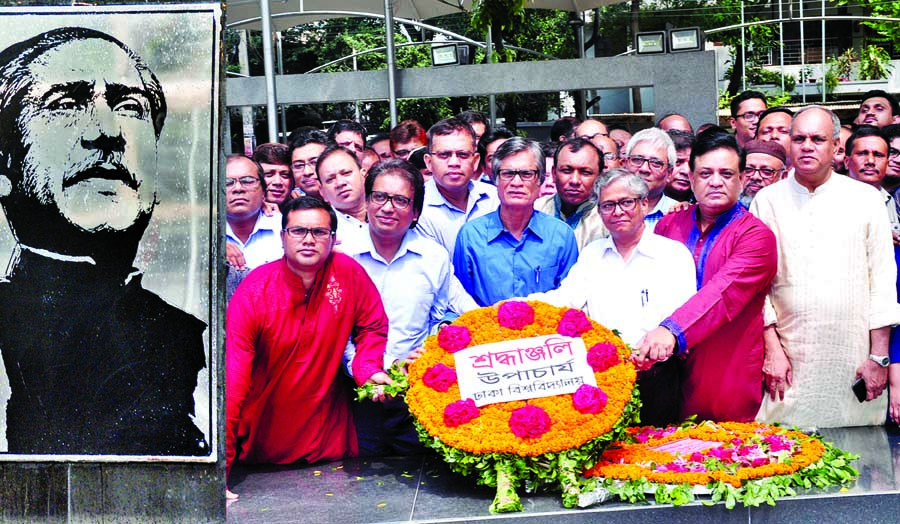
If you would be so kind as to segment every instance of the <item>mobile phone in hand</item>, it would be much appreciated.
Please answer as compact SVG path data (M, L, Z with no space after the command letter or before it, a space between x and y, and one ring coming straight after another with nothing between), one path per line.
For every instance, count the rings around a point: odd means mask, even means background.
M860 403L866 401L867 395L867 391L866 384L863 378L859 377L852 385L852 389L857 398Z

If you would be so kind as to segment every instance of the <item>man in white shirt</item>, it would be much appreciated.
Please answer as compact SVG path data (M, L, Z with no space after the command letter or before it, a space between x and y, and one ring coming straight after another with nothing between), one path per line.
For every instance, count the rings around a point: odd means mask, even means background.
M280 237L281 225L281 214L267 215L262 211L266 193L266 186L262 167L255 161L243 155L229 155L226 160L226 260L231 267L239 270L252 269L283 256L283 249Z
M461 227L468 221L496 210L499 204L496 187L476 179L475 173L480 157L476 149L475 131L465 122L455 118L440 121L428 130L428 151L425 155L425 162L433 177L425 186L424 207L416 227L418 231L443 246L452 257L458 233Z
M336 236L338 242L336 249L342 252L351 245L365 240L368 235L366 216L366 206L364 185L365 173L361 167L360 162L351 149L338 145L330 145L319 155L316 167L322 198L334 207L338 220L338 226Z
M563 307L583 308L590 317L609 328L618 330L623 340L632 347L645 335L696 293L696 273L692 256L683 244L655 234L645 226L644 216L649 208L648 187L641 177L623 169L614 169L597 181L598 211L611 236L592 242L583 248L576 263L557 290L529 295L529 300L539 300ZM657 425L675 421L679 411L678 366L677 358L659 364L638 378L643 405L641 419L643 423Z

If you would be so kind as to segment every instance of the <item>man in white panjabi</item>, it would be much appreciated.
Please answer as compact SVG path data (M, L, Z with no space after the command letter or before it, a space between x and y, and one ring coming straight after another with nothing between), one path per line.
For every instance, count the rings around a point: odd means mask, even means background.
M833 113L819 106L808 106L796 114L791 127L791 154L795 168L794 174L758 192L749 209L774 231L778 246L778 270L766 307L764 382L766 393L757 418L760 422L780 422L806 428L869 425L884 423L888 395L882 395L886 385L889 328L900 320L895 286L896 274L889 223L878 191L870 186L832 172L832 159L839 137L840 123ZM850 387L857 378L865 379L867 399L860 404Z

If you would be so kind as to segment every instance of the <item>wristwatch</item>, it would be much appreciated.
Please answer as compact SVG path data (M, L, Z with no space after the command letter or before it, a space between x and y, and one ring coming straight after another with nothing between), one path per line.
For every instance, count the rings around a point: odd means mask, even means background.
M888 356L881 356L869 354L868 358L873 361L877 363L880 367L886 368L890 364L890 360Z

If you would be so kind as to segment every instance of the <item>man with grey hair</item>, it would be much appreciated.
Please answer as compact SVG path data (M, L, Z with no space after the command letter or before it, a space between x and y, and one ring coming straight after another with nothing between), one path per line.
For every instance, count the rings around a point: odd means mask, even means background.
M487 306L501 300L557 288L578 257L578 247L572 230L563 222L533 209L545 176L545 159L539 144L532 140L514 136L502 144L494 154L491 167L492 181L496 183L500 202L498 210L468 222L460 229L453 255L454 272L465 289L480 306Z
M648 226L653 227L669 210L676 201L664 194L665 189L671 180L677 156L673 141L665 131L657 128L648 128L637 133L630 139L625 150L625 167L641 176L647 184L649 190L648 199L650 207L644 219Z
M15 44L0 52L0 161L5 167L0 179L0 201L17 243L7 278L0 284L0 346L12 393L6 409L9 453L95 455L209 455L210 448L192 419L198 374L204 366L203 322L142 287L142 274L133 266L139 246L157 203L157 145L166 116L166 103L160 83L142 59L117 38L92 29L73 27L51 30Z
M791 156L795 171L785 179L760 190L749 209L771 228L777 239L778 268L765 310L765 357L763 371L766 394L758 415L760 421L811 427L874 425L884 423L888 396L882 395L887 383L889 329L900 321L895 284L896 272L889 224L879 192L873 187L833 173L832 160L840 134L840 122L830 110L820 106L808 106L796 113L791 126ZM859 379L862 397L859 401L852 387Z
M641 177L624 169L613 169L595 182L600 217L611 236L589 243L581 252L577 261L558 289L527 296L531 300L541 300L558 306L584 309L590 317L607 327L618 330L625 342L634 347L646 333L657 326L696 292L694 262L688 249L681 243L655 234L645 226L644 215L649 208L648 187ZM642 402L641 421L646 424L665 425L676 421L679 410L678 363L673 360L661 363L638 376Z

